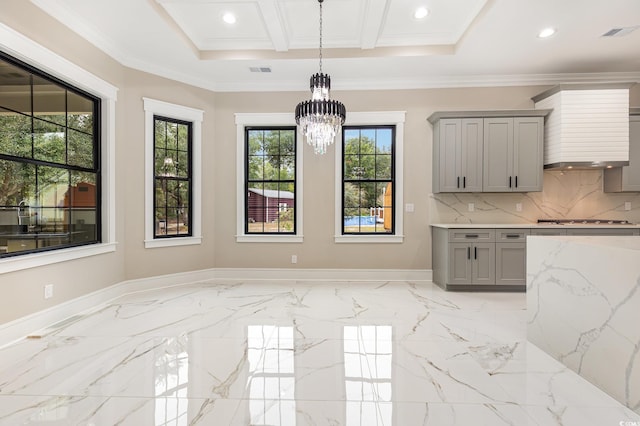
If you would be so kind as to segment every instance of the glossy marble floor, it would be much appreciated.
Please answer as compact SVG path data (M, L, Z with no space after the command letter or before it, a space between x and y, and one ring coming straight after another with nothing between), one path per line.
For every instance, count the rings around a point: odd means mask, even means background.
M479 425L640 426L640 417L526 342L525 294L445 292L430 284L401 282L388 283L263 281L245 282L222 281L172 287L131 294L42 330L37 336L0 348L0 425L9 425L321 425L344 426Z

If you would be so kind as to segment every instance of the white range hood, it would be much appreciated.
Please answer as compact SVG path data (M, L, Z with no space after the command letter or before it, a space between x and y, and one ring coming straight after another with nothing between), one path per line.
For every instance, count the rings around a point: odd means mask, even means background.
M575 84L559 85L532 98L536 109L553 109L546 119L544 133L544 169L585 169L621 167L629 164L629 89L633 83L615 84Z

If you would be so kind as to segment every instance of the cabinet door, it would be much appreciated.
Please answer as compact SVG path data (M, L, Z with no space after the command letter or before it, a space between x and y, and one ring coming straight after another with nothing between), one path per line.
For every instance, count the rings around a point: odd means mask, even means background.
M629 166L623 167L622 170L622 191L640 191L640 116L631 116L630 121L629 148Z
M465 243L449 243L449 271L447 285L465 284L471 284L471 254L471 244Z
M461 175L462 163L462 137L461 133L462 119L441 119L439 125L439 159L439 192L458 192L462 191L460 180L462 179Z
M488 118L484 120L484 136L483 145L484 149L483 174L483 192L510 192L515 183L513 180L513 118Z
M496 243L496 285L526 285L526 243Z
M476 243L471 247L472 267L471 278L472 284L491 285L495 285L495 243Z
M518 117L514 119L513 132L514 132L513 145L513 154L514 158L513 173L513 191L523 192L542 191L543 177L543 128L544 124L543 117Z
M483 119L462 119L461 146L462 161L461 166L461 189L466 192L481 192L483 187L482 185L483 173Z

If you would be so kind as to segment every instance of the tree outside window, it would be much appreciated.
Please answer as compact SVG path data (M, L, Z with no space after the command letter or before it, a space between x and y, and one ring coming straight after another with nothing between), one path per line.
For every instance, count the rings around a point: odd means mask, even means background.
M395 181L394 158L394 148L395 126L344 126L343 131L343 175L342 234L394 234L394 193Z
M155 238L191 236L191 229L192 180L191 173L191 140L192 136L191 123L164 117L154 116L154 177L155 193L154 200L155 222Z
M296 203L296 135L295 127L276 127L264 128L246 127L245 132L246 171L245 188L245 234L294 234L296 229L295 217Z
M4 54L0 54L0 74L4 75L0 83L0 256L8 256L77 245L100 242L100 225L99 122L100 100L43 73Z

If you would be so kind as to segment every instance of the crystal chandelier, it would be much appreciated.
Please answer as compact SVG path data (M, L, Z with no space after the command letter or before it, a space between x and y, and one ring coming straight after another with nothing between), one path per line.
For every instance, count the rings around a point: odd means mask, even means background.
M320 8L320 32L319 55L319 73L312 75L310 79L311 99L298 104L295 111L296 123L301 126L301 130L309 145L313 146L315 154L325 154L328 146L334 142L335 137L340 131L346 117L346 108L341 102L329 99L330 85L330 75L322 73L322 6L323 0L318 0Z

